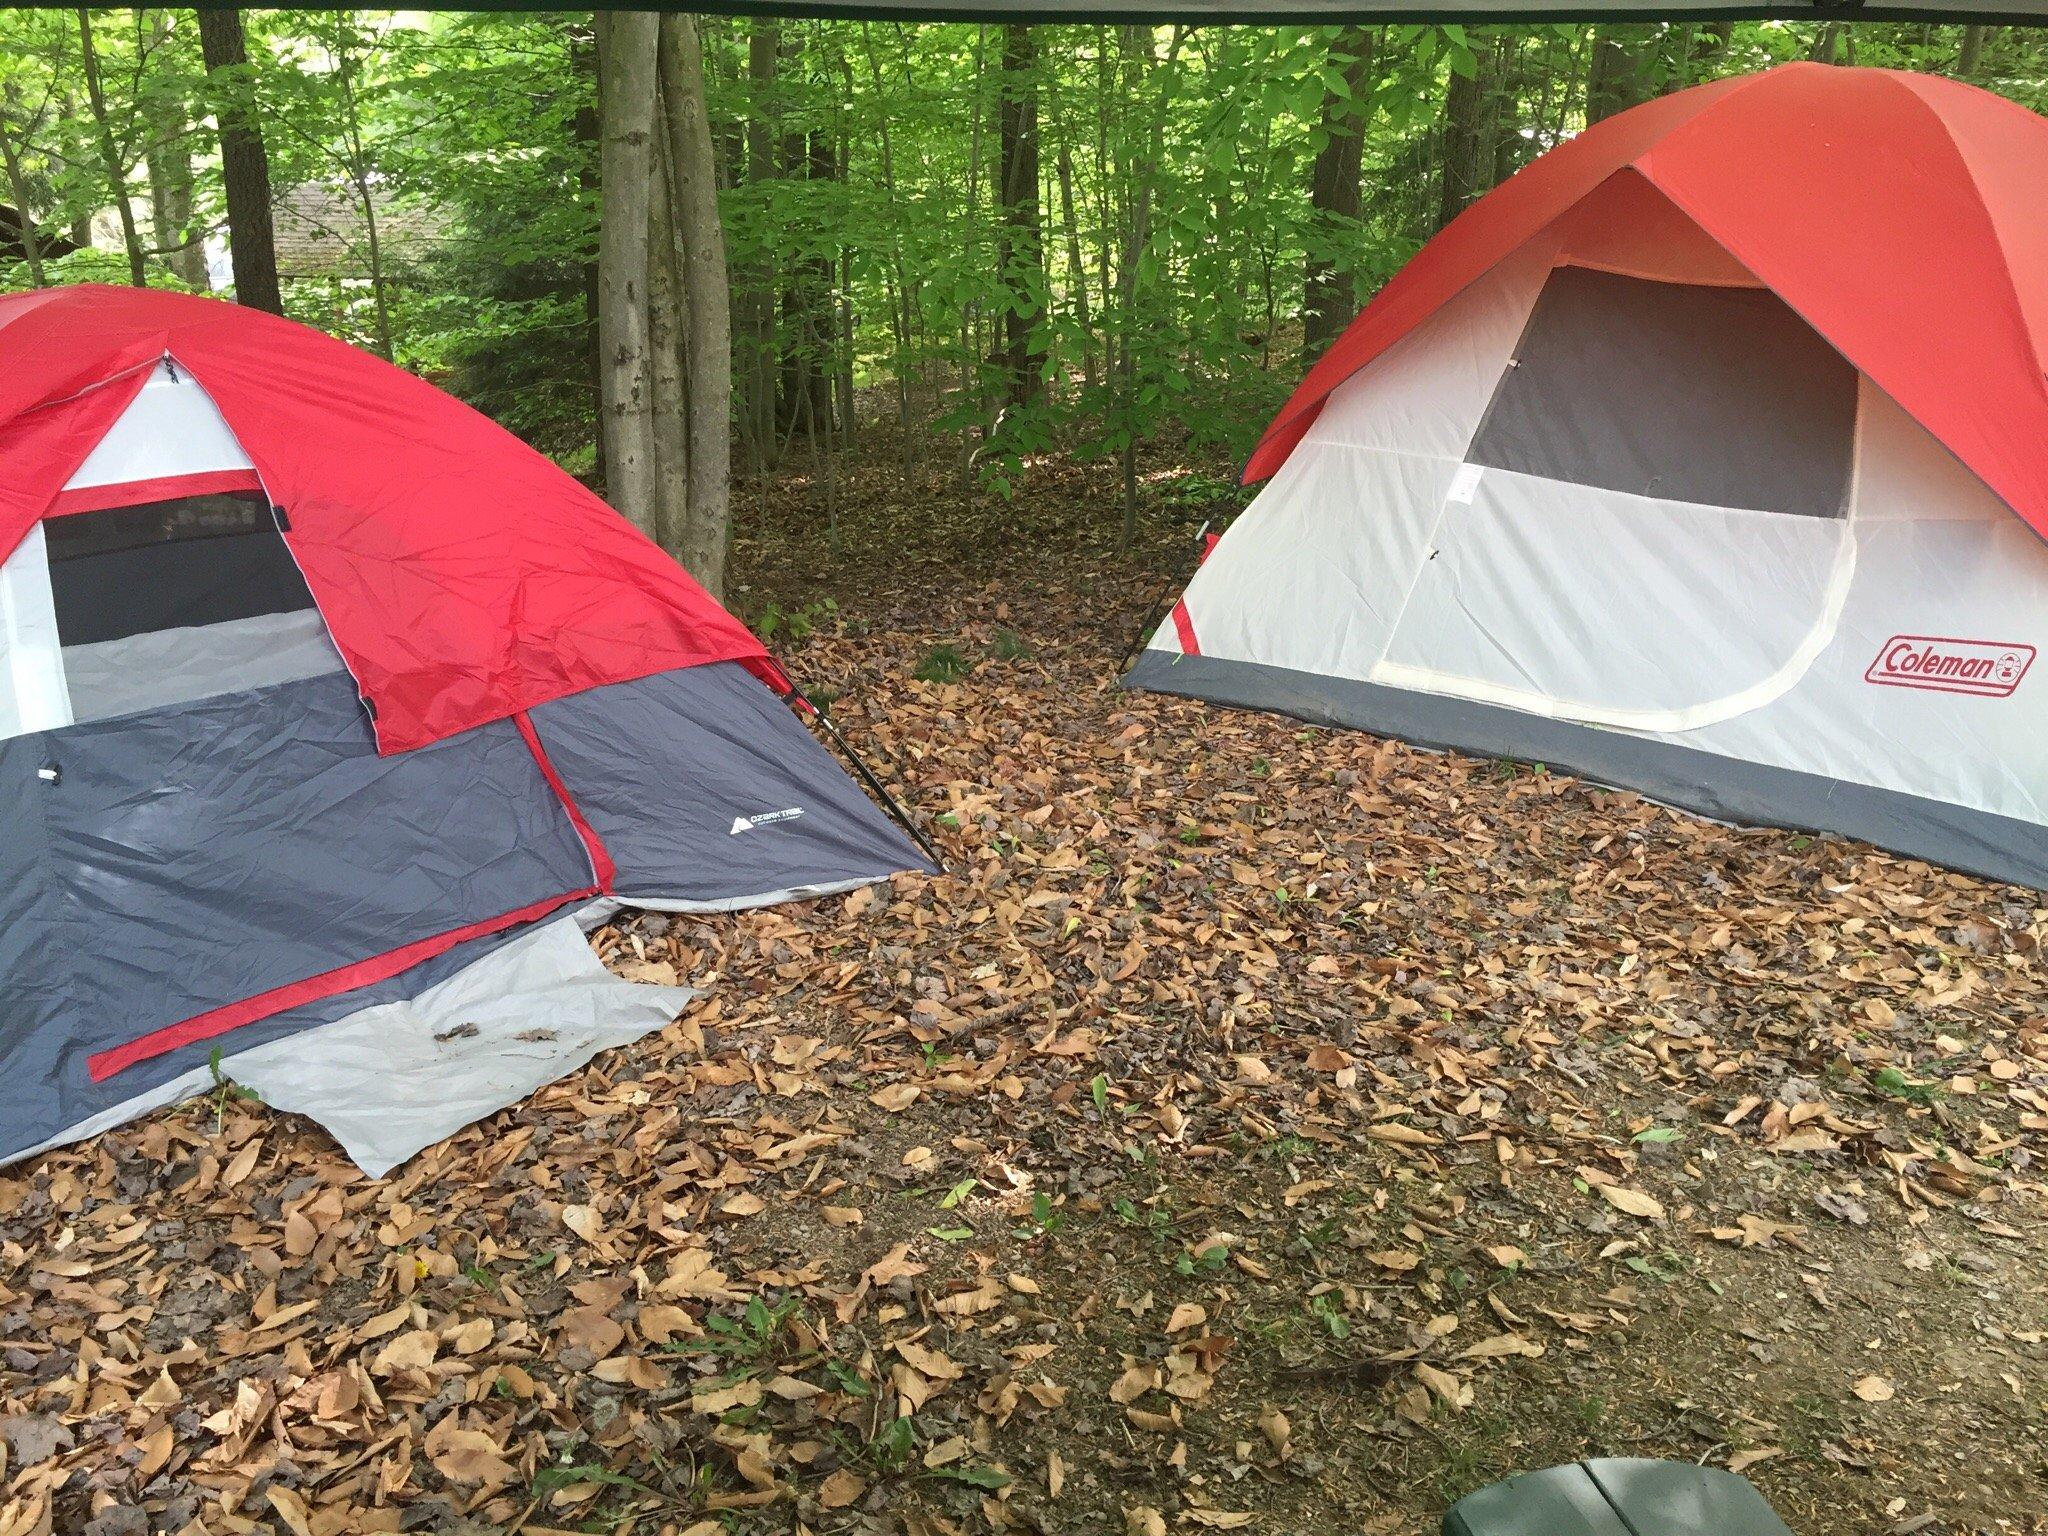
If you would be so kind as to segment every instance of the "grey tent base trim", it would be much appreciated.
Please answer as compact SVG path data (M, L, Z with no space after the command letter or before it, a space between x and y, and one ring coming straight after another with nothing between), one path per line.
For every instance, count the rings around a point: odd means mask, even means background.
M634 910L673 915L722 915L767 906L844 895L868 885L887 883L889 875L873 875L772 890L749 896L700 900L618 892L592 901L577 909L574 915L586 931L591 931L621 911Z
M1123 680L1123 686L1285 714L1311 723L1363 729L1431 748L1536 762L1600 783L1632 789L1657 802L1722 821L1839 834L1962 872L2037 890L2048 889L2048 827L1918 796L1742 760L1578 723L1549 719L1498 706L1253 663L1147 650Z

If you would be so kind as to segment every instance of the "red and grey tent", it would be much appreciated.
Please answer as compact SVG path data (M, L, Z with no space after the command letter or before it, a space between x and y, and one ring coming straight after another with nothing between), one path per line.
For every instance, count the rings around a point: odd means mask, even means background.
M270 1099L358 1127L366 1164L409 1151L394 1105L411 1093L441 1132L674 1012L599 973L565 917L603 899L673 910L724 910L853 887L925 863L784 707L788 683L758 641L649 540L545 457L424 381L303 326L222 301L89 285L0 298L0 1157L108 1124L203 1078L215 1048Z
M1796 64L1689 89L1606 120L1542 156L1454 221L1386 286L1315 367L1263 436L1246 476L1266 486L1220 541L1129 677L1131 684L1558 766L1725 819L1828 830L1993 877L2048 888L2048 676L2033 675L2048 601L2048 121L1973 86L1900 72Z

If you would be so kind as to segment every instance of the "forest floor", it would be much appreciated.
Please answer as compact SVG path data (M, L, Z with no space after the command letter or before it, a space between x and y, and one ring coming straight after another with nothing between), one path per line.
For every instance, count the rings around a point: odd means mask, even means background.
M878 467L835 486L841 547L826 545L815 487L784 481L740 552L738 604L904 787L950 870L824 901L720 918L625 917L595 939L623 975L694 981L709 995L678 1023L370 1183L314 1127L223 1093L0 1174L1 1534L285 1531L981 1533L1426 1533L1460 1495L1517 1471L1596 1454L1676 1457L1744 1470L1801 1534L2048 1530L2048 992L2040 899L1826 838L1720 827L1527 765L1469 759L1113 687L1117 656L1202 512L1153 480L1142 552L1116 555L1114 471L1044 464L1008 505Z

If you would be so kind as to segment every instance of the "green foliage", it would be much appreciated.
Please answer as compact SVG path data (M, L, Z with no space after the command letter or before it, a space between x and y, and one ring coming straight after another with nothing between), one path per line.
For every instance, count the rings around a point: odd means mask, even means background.
M1882 1094L1906 1102L1926 1106L1934 1104L1941 1094L1940 1086L1929 1082L1919 1082L1909 1079L1896 1067L1886 1066L1871 1077L1871 1085Z
M971 673L974 664L961 653L957 646L950 643L942 643L929 650L912 673L919 681L946 684L959 682Z
M839 609L835 600L828 598L789 609L771 600L754 619L753 628L764 643L773 644L780 638L798 644L822 629L836 627L839 622Z
M1486 151L1472 178L1481 189L1582 128L1591 110L1829 50L1842 62L1954 72L1964 52L1962 27L1822 21L1481 27L1159 27L1062 23L1036 27L1030 60L1007 72L997 28L705 17L702 28L720 197L735 298L736 417L747 463L836 449L882 422L899 432L905 460L944 455L996 496L1009 496L1048 450L1111 458L1167 432L1198 454L1242 456L1300 373L1304 271L1317 264L1362 302L1426 239L1446 212L1447 105L1453 80L1478 93ZM221 272L223 200L212 115L231 100L255 105L281 203L311 188L335 215L344 276L287 279L290 312L435 378L584 475L594 474L595 55L587 13L246 12L250 65L211 79L201 67L193 12L89 12L107 106L103 126L84 107L82 40L75 12L0 12L0 132L15 154L1 193L50 238L41 281L127 281L129 259L109 210L126 198L151 284L203 285L196 240ZM1039 128L1036 261L1000 205L998 103L1005 90L1035 95ZM1979 28L1972 78L2035 109L2048 104L2048 37L2020 27ZM1361 195L1355 216L1311 206L1315 157L1340 136L1358 138ZM1230 482L1186 474L1137 492L1204 517L1229 511L1242 493ZM837 418L852 397L859 421L807 419L794 408L794 380L830 380ZM1032 358L1024 381L1012 374L1002 332L1021 318ZM25 259L0 259L0 288L37 281ZM90 226L87 249L60 255L53 241ZM772 614L791 639L819 618ZM157 204L184 178L190 210Z
M231 1100L260 1102L260 1095L254 1090L235 1082L226 1075L223 1066L223 1049L217 1045L208 1054L208 1068L214 1085L213 1094L215 1113L215 1133L219 1134L224 1126L226 1107Z

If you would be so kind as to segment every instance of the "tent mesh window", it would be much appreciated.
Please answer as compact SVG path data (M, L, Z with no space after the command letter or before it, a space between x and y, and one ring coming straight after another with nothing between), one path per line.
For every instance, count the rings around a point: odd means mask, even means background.
M1568 266L1552 271L1466 456L1475 464L1670 501L1819 517L1844 516L1851 480L1858 383L1856 370L1790 308L1767 290L1661 282Z
M52 590L60 636L67 647L92 644L175 628L201 626L313 608L313 599L274 522L267 501L259 493L241 492L197 496L54 518L45 523Z

